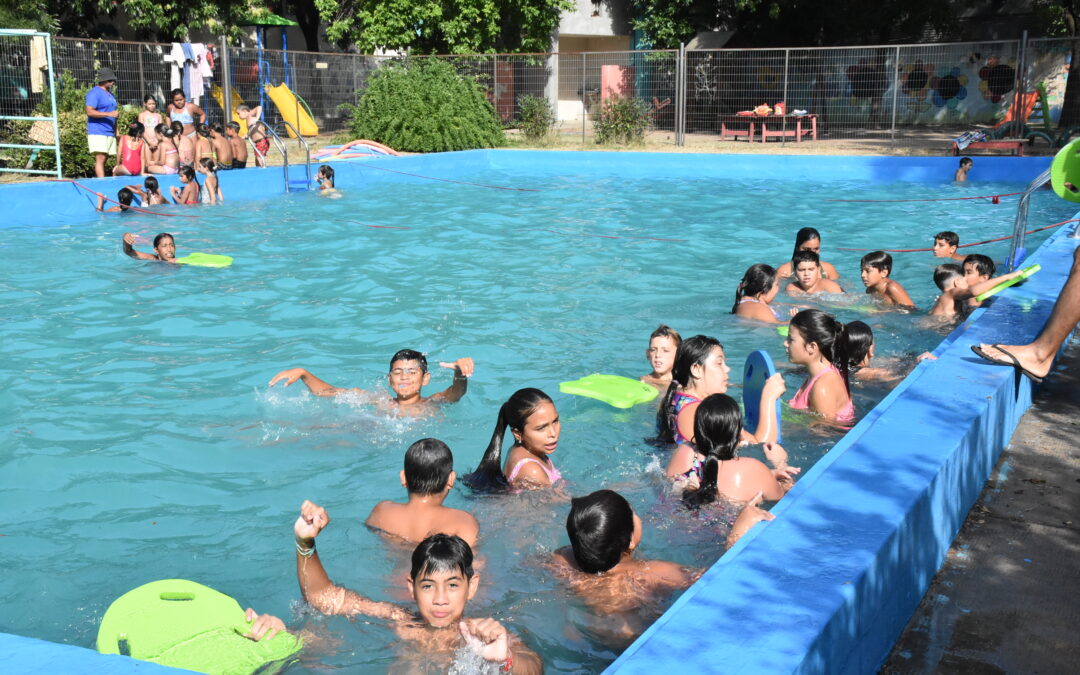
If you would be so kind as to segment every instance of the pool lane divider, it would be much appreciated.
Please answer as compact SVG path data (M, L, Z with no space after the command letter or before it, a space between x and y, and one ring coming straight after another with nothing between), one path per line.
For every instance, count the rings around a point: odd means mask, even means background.
M836 247L837 250L850 251L882 251L892 253L925 252L932 252L933 248L890 249L854 248ZM1015 235L1010 235L966 244L958 245L957 248L963 248L982 245L1012 239ZM1027 231L1023 234L1027 235L1053 228L1069 223L1080 221L1080 219L1074 218Z
M960 325L933 351L939 359L923 361L795 484L773 509L775 520L755 526L605 671L617 675L667 671L675 659L684 671L726 673L876 673L921 600L1020 419L1031 404L1033 383L1014 369L989 364L971 354L970 345L981 343L1025 344L1043 327L1070 269L1077 241L1060 229L1030 258L1044 269L1024 284L1006 290Z
M1024 192L1008 193L963 197L941 198L911 199L825 199L826 202L874 203L899 203L922 202L957 201L966 200L979 200L990 199L992 204L1000 204L1000 197L1007 197L1011 196L1022 195Z

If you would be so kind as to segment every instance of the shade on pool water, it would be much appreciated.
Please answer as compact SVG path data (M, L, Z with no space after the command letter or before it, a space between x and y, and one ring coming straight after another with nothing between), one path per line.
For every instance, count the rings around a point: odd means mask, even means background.
M499 405L519 387L537 386L555 397L564 430L555 461L567 479L566 493L478 497L456 487L448 503L473 511L481 522L482 583L470 613L503 619L545 658L549 672L597 671L617 655L597 621L545 571L545 560L565 539L566 498L607 486L626 495L646 523L640 554L703 568L723 553L724 526L690 517L672 507L658 473L665 454L642 441L654 432L651 405L624 411L558 393L558 383L593 372L642 375L647 335L662 321L683 333L717 335L737 373L750 350L765 347L783 367L790 396L804 376L784 363L783 343L774 331L730 316L736 282L749 263L783 263L797 228L811 224L824 232L823 258L836 265L853 297L821 302L844 320L867 320L877 334L878 354L901 371L945 332L907 314L867 312L858 275L858 256L836 247L928 247L935 232L951 228L966 242L1007 234L1014 209L981 201L857 204L826 199L921 199L1015 192L1020 183L946 185L697 179L557 173L537 170L476 170L463 177L476 183L537 188L533 193L424 181L343 186L344 197L335 201L307 194L186 211L199 219L109 215L72 226L46 223L4 230L0 239L0 301L4 305L0 403L0 497L7 573L0 580L0 630L92 647L101 615L112 600L142 582L175 576L203 582L318 636L295 669L385 669L396 660L396 636L382 625L319 617L303 608L295 579L291 526L303 498L325 505L334 521L320 539L319 549L332 579L372 597L403 602L403 561L409 550L366 529L362 522L376 501L404 497L397 477L404 449L419 437L436 436L451 445L459 474L474 469L489 438ZM382 389L390 355L403 346L425 351L432 364L470 355L477 364L466 398L426 419L387 417L355 401L312 398L299 384L286 390L265 387L273 373L301 365L334 384ZM130 260L119 251L122 231L152 235L165 228L175 233L180 254L196 250L235 256L228 270L176 268ZM937 295L930 274L937 261L929 253L897 254L894 275L924 310ZM783 431L793 464L808 467L838 439L792 418ZM1070 210L1050 195L1038 194L1031 209L1032 226L1066 219ZM888 391L881 385L856 385L853 393L861 415ZM434 366L430 394L450 385L450 371ZM1001 261L1008 242L977 248Z

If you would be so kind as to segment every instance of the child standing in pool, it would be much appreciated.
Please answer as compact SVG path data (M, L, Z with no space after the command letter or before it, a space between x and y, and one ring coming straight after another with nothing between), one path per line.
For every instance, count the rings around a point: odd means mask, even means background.
M678 348L682 341L678 332L662 323L650 336L649 344L646 352L646 356L653 369L651 373L641 377L640 381L649 384L662 392L666 390L671 381L671 371Z
M791 295L808 295L820 293L843 293L843 289L835 281L822 277L820 260L817 254L808 250L796 252L792 259L795 279L787 287L787 292Z
M821 244L821 234L813 227L804 227L797 232L792 258L798 252L803 250L812 251L820 256ZM821 261L822 276L827 279L835 280L840 277L834 266L827 262ZM776 275L781 278L787 278L794 275L794 269L790 260L780 266Z
M382 407L391 406L402 412L424 413L430 410L430 404L457 402L466 392L469 378L474 370L473 360L467 357L451 362L440 362L438 366L454 370L453 383L446 390L429 397L422 396L422 387L427 385L431 379L426 358L422 353L409 349L402 349L393 355L387 379L394 396L388 400L383 396L357 388L340 388L329 384L302 368L286 369L276 374L269 382L270 387L282 380L286 387L300 379L314 395L327 397L349 394L363 398Z
M453 470L453 457L449 447L443 442L433 438L426 438L413 443L405 453L404 467L400 474L402 486L408 491L408 501L403 504L390 501L380 502L373 508L366 521L367 525L410 542L418 542L433 534L439 533L458 536L471 546L475 545L479 531L478 523L472 515L462 510L446 507L443 503L455 483L456 474Z
M154 254L143 253L134 249L134 245L139 237L133 233L124 233L122 240L122 247L125 254L133 258L144 260L152 260L168 262L175 262L175 253L176 249L174 237L168 233L160 233L154 237L153 244Z
M966 256L956 253L959 246L959 237L955 232L949 231L944 231L935 235L933 245L933 253L934 257L946 258L957 261L963 261Z
M753 265L747 269L737 288L734 304L730 312L739 317L761 321L768 323L781 323L781 319L777 315L775 310L770 304L777 294L779 289L776 271L771 267L761 263Z
M913 309L915 305L906 291L899 283L889 278L892 268L892 259L890 255L882 251L874 251L863 256L860 264L862 281L866 287L866 293L881 299L888 304Z
M117 194L117 199L118 205L104 209L105 199L105 195L101 193L97 193L98 200L96 210L100 212L108 213L119 212L128 212L128 210L134 200L134 193L130 188L126 187L120 189Z
M170 193L175 204L194 205L199 203L200 195L200 186L196 179L196 173L193 167L184 165L179 168L178 175L182 187L170 186Z
M563 478L549 457L557 450L561 428L559 416L551 398L539 389L525 388L514 393L500 408L495 429L479 465L474 473L466 477L466 482L475 489L486 489L507 486L516 489L540 489L553 486ZM501 457L504 434L508 427L515 439L504 466Z
M142 187L135 185L130 185L126 187L140 197L144 205L158 205L163 204L167 201L160 192L159 184L157 180L154 176L147 176Z
M494 619L464 619L465 609L478 590L479 578L473 568L473 551L460 537L437 533L424 539L413 552L407 587L417 606L413 612L392 603L374 601L332 582L326 573L315 546L316 538L331 520L324 508L306 500L294 525L297 576L304 599L317 610L327 615L364 616L390 621L399 639L406 640L422 649L422 661L407 671L438 665L443 673L449 668L457 650L464 646L476 653L495 671L523 675L538 675L543 672L543 664L539 656Z
M199 161L199 172L205 175L203 186L200 190L199 199L200 203L211 204L223 203L223 195L220 187L220 183L217 175L218 165L213 159L205 158Z
M792 409L806 410L820 415L829 421L846 426L854 425L855 411L849 392L848 375L850 363L846 348L847 342L844 325L831 316L817 309L807 309L796 314L791 321L789 334L784 343L790 360L793 364L805 366L809 372L808 377L790 402Z

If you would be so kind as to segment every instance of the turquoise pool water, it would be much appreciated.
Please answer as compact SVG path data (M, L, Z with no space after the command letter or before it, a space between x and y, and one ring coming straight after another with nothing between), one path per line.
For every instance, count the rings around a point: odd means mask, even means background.
M720 337L737 372L750 349L766 348L781 362L782 343L772 330L736 321L728 314L737 280L750 262L783 262L797 228L811 224L824 232L824 253L858 294L857 253L840 253L835 247L919 247L940 229L954 229L965 242L1008 233L1014 209L981 201L877 204L829 203L824 198L915 199L1017 191L1019 183L941 185L601 178L514 170L472 173L467 181L541 188L528 193L424 182L346 188L340 201L302 195L196 212L200 220L108 215L89 223L12 228L0 233L0 297L3 301L0 490L9 573L0 582L1 630L90 647L102 612L115 597L146 580L177 576L201 581L328 638L298 666L385 667L394 660L394 635L381 627L303 614L293 571L291 524L305 497L327 506L335 520L319 544L333 579L377 598L404 599L396 582L404 550L367 531L361 523L376 500L402 496L396 477L404 447L424 435L448 441L461 474L473 469L490 434L498 406L516 387L539 386L555 398L565 424L556 460L574 495L607 486L624 492L646 521L642 553L704 567L722 552L722 535L661 504L657 452L640 440L652 431L651 408L618 411L599 403L557 394L558 382L595 371L639 375L647 370L643 354L647 334L662 320L688 335L700 332ZM551 672L596 671L616 655L597 640L584 609L543 573L545 554L565 543L566 501L542 495L476 498L455 490L450 503L476 511L483 529L484 581L473 612L503 618L543 654ZM267 390L265 383L281 368L300 364L334 383L378 388L393 351L406 345L425 351L432 362L472 355L478 364L467 398L433 419L385 418L360 405L312 398L299 389ZM175 269L129 260L118 249L123 230L149 235L166 228L175 233L180 251L228 252L237 262L228 270ZM942 334L902 314L871 314L841 306L840 318L869 320L878 334L879 354L900 358L934 347ZM938 260L925 253L897 255L895 275L924 309L936 295L929 273ZM794 463L808 465L836 440L797 427L784 430ZM1033 226L1069 218L1064 203L1040 193L1030 211ZM855 399L862 413L886 393L882 387L859 387ZM430 392L449 385L449 371L435 372ZM1000 261L1008 247L1001 243L979 249ZM803 376L786 372L790 392Z

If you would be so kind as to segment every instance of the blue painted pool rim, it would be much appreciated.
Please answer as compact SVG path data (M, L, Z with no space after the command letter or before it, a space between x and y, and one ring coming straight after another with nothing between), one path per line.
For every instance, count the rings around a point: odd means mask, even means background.
M1045 321L1070 266L1076 241L1060 230L1030 258L1044 269L1024 285L1002 292L990 307L978 310L934 351L940 360L922 363L810 470L774 509L777 520L754 528L609 667L608 672L648 672L673 663L707 672L876 672L920 600L1020 418L1031 402L1031 381L973 358L968 345L979 342L1029 342ZM516 169L538 161L551 167L637 177L665 173L696 178L722 178L758 174L793 179L946 182L955 168L955 157L866 157L504 151L471 151L378 160L386 168L433 176L458 176L471 169ZM0 217L0 227L90 223L98 220L87 193L67 183L37 182L3 187L9 206ZM280 193L283 180L280 167L221 174L223 189L231 201L262 199ZM1049 158L979 158L980 179L1025 182L1049 165ZM0 634L0 642L10 647L0 661L15 670L39 667L44 654L38 640ZM356 161L335 163L339 187L358 182L414 183L425 179L374 170ZM100 672L97 652L68 645L53 645L65 672ZM132 181L130 177L80 181L107 195Z

